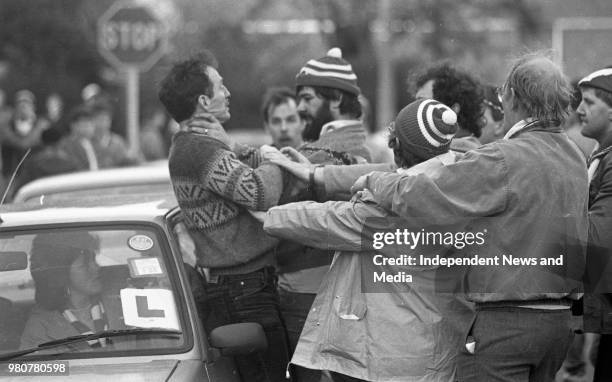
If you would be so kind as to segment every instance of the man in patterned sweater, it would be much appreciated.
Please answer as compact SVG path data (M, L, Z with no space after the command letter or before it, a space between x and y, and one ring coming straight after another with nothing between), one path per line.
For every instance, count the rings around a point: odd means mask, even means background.
M230 94L216 68L216 61L211 53L205 52L176 64L161 83L159 97L169 113L178 122L187 123L192 117L205 113L213 122L201 134L190 131L180 131L174 136L169 159L169 170L175 194L184 216L184 222L194 241L199 265L211 269L206 288L206 306L199 310L207 313L202 319L208 332L221 325L246 321L259 322L267 335L268 347L265 352L234 358L243 381L284 381L286 366L288 362L287 341L279 312L274 269L274 250L278 242L265 234L260 223L249 214L248 210L264 210L278 203L282 188L282 176L278 166L262 163L259 152L234 145L218 122L222 123L230 119L229 106Z

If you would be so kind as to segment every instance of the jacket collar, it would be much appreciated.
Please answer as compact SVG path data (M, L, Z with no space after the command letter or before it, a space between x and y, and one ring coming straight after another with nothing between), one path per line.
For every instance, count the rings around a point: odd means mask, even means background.
M510 128L503 138L504 140L510 139L526 131L531 130L542 130L547 129L551 132L561 132L561 129L559 127L559 122L555 120L538 120L534 118L527 118L518 122ZM554 127L554 130L549 128Z
M346 126L361 124L361 121L357 120L337 120L326 123L323 127L322 127L320 135L324 135L332 131L337 130Z
M590 156L587 162L587 163L591 164L593 160L602 158L611 151L612 151L612 145L611 145L604 148L597 148Z

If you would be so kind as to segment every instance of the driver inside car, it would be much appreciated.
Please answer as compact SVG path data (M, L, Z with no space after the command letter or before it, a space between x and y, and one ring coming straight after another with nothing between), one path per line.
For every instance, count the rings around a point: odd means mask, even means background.
M42 233L37 235L32 242L30 269L35 285L35 304L22 334L20 347L24 349L34 347L42 343L75 335L93 333L116 328L109 324L108 306L102 302L101 295L103 287L100 275L100 267L95 260L99 249L99 239L90 233L73 231L60 233ZM72 344L82 350L109 346L112 339L100 338L84 343Z

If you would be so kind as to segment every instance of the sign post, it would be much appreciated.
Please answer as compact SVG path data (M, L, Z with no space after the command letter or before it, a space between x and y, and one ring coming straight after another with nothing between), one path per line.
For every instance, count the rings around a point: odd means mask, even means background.
M127 136L130 149L134 152L139 152L139 73L150 69L165 53L167 45L167 36L165 24L146 7L129 1L117 1L98 19L97 38L99 52L109 63L125 74L125 81L127 105L126 121L127 125Z

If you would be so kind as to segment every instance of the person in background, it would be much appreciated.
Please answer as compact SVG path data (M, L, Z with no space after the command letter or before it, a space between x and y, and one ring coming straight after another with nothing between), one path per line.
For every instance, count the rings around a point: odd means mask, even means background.
M10 178L23 158L28 149L34 148L41 144L41 135L49 126L48 121L38 117L36 113L35 98L34 94L28 90L20 90L15 95L15 100L14 111L10 120L0 126L0 141L2 145L2 171L5 178Z
M90 83L83 87L81 91L81 99L84 105L90 105L95 102L101 97L104 98L105 96L102 90L101 86L96 83Z
M167 117L165 113L162 109L156 108L148 112L145 112L143 118L140 131L140 146L143 156L146 161L152 161L164 159L168 157L168 148L163 136L163 131L166 127L167 121Z
M113 112L113 108L110 100L105 97L99 97L88 105L91 111L95 127L93 142L100 168L108 168L126 166L138 164L140 160L136 154L130 152L126 142L123 137L111 131Z
M497 93L497 88L491 85L483 85L484 92L483 105L484 105L483 124L479 140L483 145L503 138L504 134L503 121L504 115L502 105Z
M581 91L582 99L576 111L582 125L582 135L597 141L598 147L590 156L588 160L589 200L589 235L587 257L588 288L584 300L584 328L586 332L601 333L595 366L594 381L610 381L612 377L612 368L609 362L612 352L612 321L609 316L612 311L612 242L612 183L612 114L612 68L606 68L592 73L579 81L578 85Z
M298 148L303 144L302 133L304 129L304 124L298 113L295 92L286 87L275 87L267 90L264 95L261 110L264 122L264 128L266 132L272 139L272 145L277 148L288 147Z
M8 126L10 121L12 117L13 110L6 102L6 92L0 88L0 130L4 126ZM3 175L2 154L1 145L0 148L0 195L3 195L5 190L7 186L5 179ZM2 143L0 140L0 144Z
M578 79L572 83L573 89L573 94L571 106L571 112L564 125L564 130L572 140L576 143L583 153L585 157L585 160L591 155L596 148L597 142L595 139L587 137L582 134L582 123L577 112L578 107L581 103L582 97L580 89L578 85Z
M434 99L450 107L457 113L459 129L451 147L452 150L463 152L479 147L481 143L478 139L481 135L482 126L483 104L484 97L482 88L478 80L470 74L453 66L447 62L442 62L429 67L425 72L416 78L416 91L415 98L425 98Z
M63 156L67 156L74 165L76 171L98 170L100 166L99 158L92 142L96 129L91 108L85 105L81 105L74 108L69 115L69 134L58 142L57 146Z
M534 258L539 265L542 259L563 257L564 267L523 265L519 266L468 267L464 282L467 299L475 303L476 312L471 326L464 336L465 342L459 351L457 380L462 381L487 381L497 380L541 382L553 380L565 357L573 337L570 306L580 295L589 224L587 214L588 196L586 167L579 149L560 128L568 114L571 97L571 86L558 66L541 54L531 54L519 58L512 67L502 88L502 102L504 113L504 139L470 150L459 160L432 173L410 176L391 173L373 172L359 179L354 186L354 190L370 190L373 202L406 219L423 218L431 225L456 225L459 229L468 228L474 232L487 230L486 245L471 248L470 255L487 256L506 254L521 258Z

